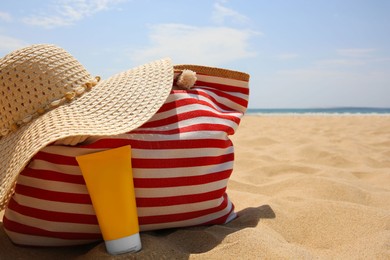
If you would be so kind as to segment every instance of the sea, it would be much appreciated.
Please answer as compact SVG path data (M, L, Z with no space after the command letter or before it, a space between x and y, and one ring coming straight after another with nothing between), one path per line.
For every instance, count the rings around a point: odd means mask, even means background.
M330 108L249 108L246 113L248 115L273 115L296 114L315 115L319 114L346 115L386 115L390 116L390 108L384 108L362 107L334 107Z

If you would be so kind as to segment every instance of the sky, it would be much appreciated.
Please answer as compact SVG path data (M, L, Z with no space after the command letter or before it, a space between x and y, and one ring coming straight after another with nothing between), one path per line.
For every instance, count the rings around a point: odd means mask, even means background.
M55 44L67 50L83 64L91 74L107 78L116 73L162 58L170 57L174 64L195 64L218 67L250 73L250 108L376 107L390 107L390 0L384 0L210 0L17 0L7 1L3 0L0 6L0 57L19 48L38 43L48 43Z

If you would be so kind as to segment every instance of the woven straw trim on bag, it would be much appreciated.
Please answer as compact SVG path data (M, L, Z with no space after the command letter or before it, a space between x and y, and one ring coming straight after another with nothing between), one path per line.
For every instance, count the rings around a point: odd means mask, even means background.
M174 67L175 71L178 71L186 69L194 71L199 74L201 74L218 77L244 81L248 82L250 77L250 75L246 73L237 71L219 68L195 65L186 65L182 64L184 65L175 65Z

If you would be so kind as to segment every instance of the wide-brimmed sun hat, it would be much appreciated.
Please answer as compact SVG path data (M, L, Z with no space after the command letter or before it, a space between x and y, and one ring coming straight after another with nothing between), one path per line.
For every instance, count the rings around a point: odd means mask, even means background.
M0 178L1 182L0 193L0 210L4 208L12 195L14 184L19 173L26 165L35 153L47 145L57 140L71 136L90 135L102 136L107 135L114 135L128 132L140 126L153 116L162 105L168 96L172 87L174 74L172 65L169 59L158 60L120 73L100 82L98 78L92 77L88 72L73 56L63 49L54 45L38 44L17 50L0 59Z

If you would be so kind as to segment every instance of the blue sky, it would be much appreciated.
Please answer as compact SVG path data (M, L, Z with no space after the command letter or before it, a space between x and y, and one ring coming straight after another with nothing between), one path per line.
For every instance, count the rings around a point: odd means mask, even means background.
M15 0L2 2L0 9L0 57L15 49L36 43L52 43L63 47L76 57L91 73L106 78L113 74L160 58L171 57L174 63L198 64L221 67L248 72L251 76L251 93L249 107L254 108L291 108L353 106L390 107L390 1L385 0L223 0L45 0Z

